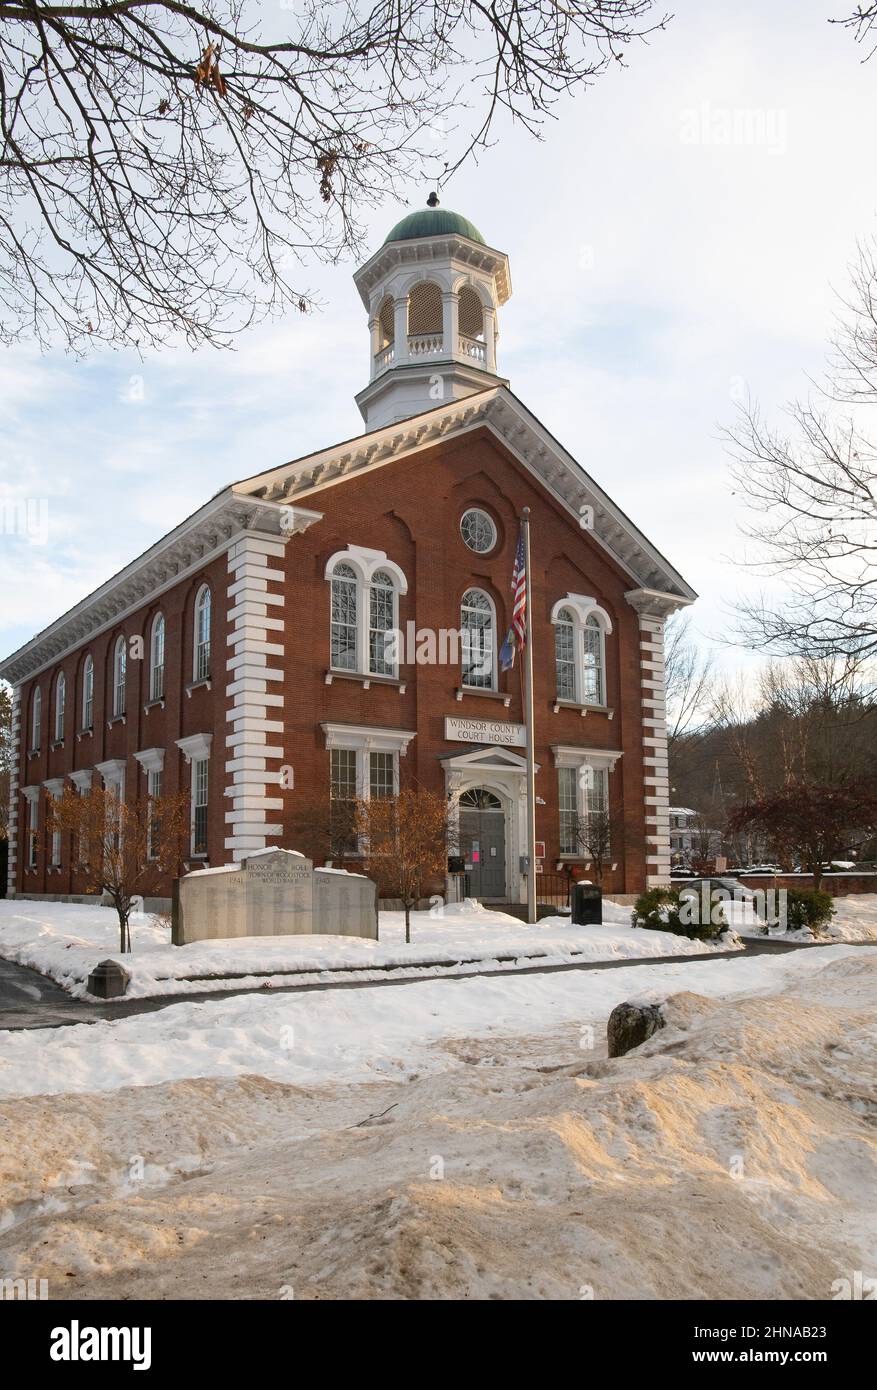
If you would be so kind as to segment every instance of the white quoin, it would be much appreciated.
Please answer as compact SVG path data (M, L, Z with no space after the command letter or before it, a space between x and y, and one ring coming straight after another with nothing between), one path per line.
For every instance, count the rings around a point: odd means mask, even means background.
M474 226L462 216L434 205L406 217L391 231L383 246L355 273L354 280L369 318L369 384L355 397L368 430L380 428L497 384L498 309L508 300L511 290L507 256L487 246Z

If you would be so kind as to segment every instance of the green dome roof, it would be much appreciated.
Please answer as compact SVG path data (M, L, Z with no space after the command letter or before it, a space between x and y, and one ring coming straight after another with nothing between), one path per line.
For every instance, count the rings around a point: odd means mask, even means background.
M408 215L395 225L386 238L384 245L393 242L439 235L457 234L482 244L486 244L483 237L468 219L457 213L440 207L432 208L426 207Z

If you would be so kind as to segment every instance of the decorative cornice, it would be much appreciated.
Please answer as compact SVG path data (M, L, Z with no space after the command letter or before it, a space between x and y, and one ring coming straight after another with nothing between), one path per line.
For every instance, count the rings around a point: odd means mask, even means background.
M153 747L133 754L134 758L145 772L159 772L163 771L165 752L164 748Z
M353 278L365 308L369 309L372 289L396 267L425 268L434 262L447 262L449 259L494 277L498 306L504 305L512 293L508 258L506 254L456 233L450 233L385 243L354 274Z
M662 621L680 608L689 604L693 601L691 597L682 597L676 594L649 588L640 588L626 593L625 599L639 616Z
M448 439L455 439L479 428L488 428L565 508L592 537L637 586L632 592L663 593L680 607L695 600L695 592L644 535L548 431L506 387L500 384L271 470L234 485L237 491L249 490L256 496L279 502L315 495L355 474L371 470Z
M134 561L0 663L0 677L19 684L60 660L69 652L99 635L147 602L154 599L227 549L234 539L251 531L272 536L284 542L320 518L321 514L300 508L292 509L229 487L220 493Z
M194 760L209 758L213 737L213 733L199 733L184 737L175 741L178 748L183 752L186 762L190 763Z

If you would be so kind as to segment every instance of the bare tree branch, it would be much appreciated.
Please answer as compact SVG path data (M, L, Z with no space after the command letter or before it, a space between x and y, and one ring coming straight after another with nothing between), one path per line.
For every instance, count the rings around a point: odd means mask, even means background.
M0 0L0 342L26 335L80 350L91 340L138 348L172 339L226 346L236 332L263 315L312 307L309 296L297 282L302 262L312 256L330 261L360 246L362 211L397 194L413 178L440 182L489 141L500 114L520 122L535 135L561 95L589 83L622 59L627 44L665 26L667 16L651 21L654 0L393 0L303 0L282 12L284 35L264 38L265 14L242 0L99 0L95 3L55 4L47 0ZM441 148L445 130L465 112L465 130L451 148Z

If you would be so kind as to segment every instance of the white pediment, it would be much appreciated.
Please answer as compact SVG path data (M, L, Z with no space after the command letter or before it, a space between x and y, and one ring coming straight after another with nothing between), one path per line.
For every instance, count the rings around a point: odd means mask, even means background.
M477 749L464 753L444 755L440 760L446 768L462 769L507 770L512 769L526 773L526 758L514 752L508 747L495 745Z

